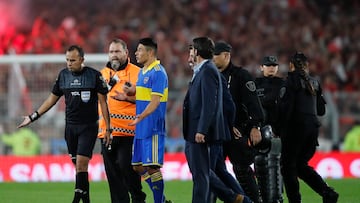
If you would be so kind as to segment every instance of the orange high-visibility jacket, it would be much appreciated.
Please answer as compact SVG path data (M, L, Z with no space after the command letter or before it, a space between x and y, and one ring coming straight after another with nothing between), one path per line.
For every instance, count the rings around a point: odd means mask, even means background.
M108 85L111 77L117 80L116 84L112 87L108 94L107 98L108 106L110 114L110 124L113 130L112 135L115 136L135 136L135 126L129 126L128 124L135 120L136 113L136 109L135 104L127 101L119 101L110 97L116 95L116 91L123 93L123 87L125 82L129 82L133 85L136 85L137 80L140 69L139 67L129 62L128 61L128 65L123 70L115 71L113 69L106 67L101 70L102 75ZM101 108L99 108L99 128L98 137L103 138L106 131L106 127L104 119L102 117Z

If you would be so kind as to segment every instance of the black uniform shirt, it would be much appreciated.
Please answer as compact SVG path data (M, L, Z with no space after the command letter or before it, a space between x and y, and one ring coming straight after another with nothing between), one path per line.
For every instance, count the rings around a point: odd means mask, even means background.
M57 79L53 87L52 92L55 96L60 96L64 95L65 99L66 109L66 123L71 124L85 124L91 122L96 122L98 119L98 100L97 93L107 94L108 90L106 85L102 77L100 72L92 68L88 67L84 67L82 71L77 73L71 72L66 68L62 70L59 74Z
M249 132L248 131L254 126L260 126L264 120L264 115L262 107L259 99L256 92L256 86L253 78L250 73L246 70L240 67L234 66L231 62L228 66L222 73L225 77L231 94L236 107L236 111L235 126L238 127L246 136Z
M272 126L275 133L276 134L277 134L278 126L278 118L279 114L278 103L280 92L281 87L283 87L284 83L284 79L277 77L259 77L261 78L256 78L255 83L256 81L257 90L256 90L263 107L265 115L265 120L264 124L268 124Z

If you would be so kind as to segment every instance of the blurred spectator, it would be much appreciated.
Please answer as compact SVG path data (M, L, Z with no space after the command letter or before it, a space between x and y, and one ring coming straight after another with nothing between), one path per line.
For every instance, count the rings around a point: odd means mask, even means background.
M31 156L40 154L41 148L41 142L37 134L30 129L31 128L26 128L18 129L14 131L14 124L9 124L4 127L7 128L7 129L4 134L0 136L1 140L3 143L11 148L11 152L10 154L17 156Z
M356 120L358 121L355 121L354 126L346 133L343 145L343 151L350 152L360 152L360 120Z

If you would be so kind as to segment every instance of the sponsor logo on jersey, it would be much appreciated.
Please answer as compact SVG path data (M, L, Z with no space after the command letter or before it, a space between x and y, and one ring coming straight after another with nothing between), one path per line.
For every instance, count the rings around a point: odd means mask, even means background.
M74 79L74 81L69 84L72 86L80 86L81 84L81 83L78 79Z
M71 95L74 96L80 96L80 93L77 91L73 92L71 92Z

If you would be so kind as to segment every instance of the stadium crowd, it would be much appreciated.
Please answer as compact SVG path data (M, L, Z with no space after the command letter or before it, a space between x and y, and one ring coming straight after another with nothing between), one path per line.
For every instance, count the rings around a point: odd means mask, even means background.
M133 61L137 41L144 36L154 36L159 43L159 50L158 57L166 68L169 75L169 96L167 120L168 132L175 144L182 137L181 128L182 100L192 74L191 69L182 68L187 66L188 48L191 39L196 36L208 36L216 40L225 40L231 43L233 47L232 61L236 64L241 65L247 69L256 77L260 74L258 66L262 56L270 53L278 55L280 72L282 76L287 70L289 56L297 50L301 50L309 56L311 63L311 71L315 71L319 75L325 91L329 92L330 98L335 105L339 107L338 103L344 102L338 110L344 114L359 115L360 109L360 94L351 94L360 90L360 40L360 27L356 26L360 20L360 2L355 0L340 1L332 0L327 1L319 0L276 0L272 1L260 0L200 0L196 1L186 0L158 0L154 1L140 0L135 1L127 0L118 1L114 0L91 1L81 0L72 0L71 5L66 1L56 1L56 7L52 1L42 0L33 0L28 3L28 21L27 26L18 27L9 25L6 30L0 32L0 55L10 54L12 49L17 54L39 54L62 53L69 44L80 44L87 53L106 53L107 43L115 37L119 37L126 41ZM335 142L339 142L348 129L344 128L336 135ZM54 72L47 72L45 79L51 82L55 77ZM354 118L349 119L339 120L348 124L353 122ZM350 100L344 96L343 92L348 93L354 98ZM181 150L181 143L169 151ZM7 91L3 83L1 91ZM329 121L323 121L327 127ZM326 131L322 134L331 134Z

